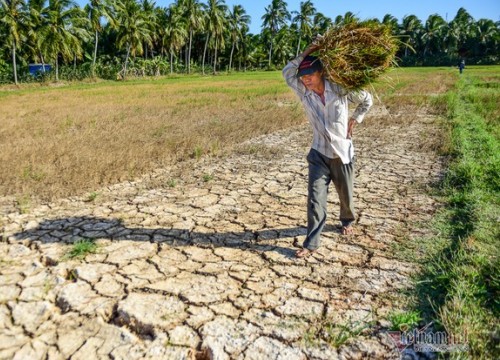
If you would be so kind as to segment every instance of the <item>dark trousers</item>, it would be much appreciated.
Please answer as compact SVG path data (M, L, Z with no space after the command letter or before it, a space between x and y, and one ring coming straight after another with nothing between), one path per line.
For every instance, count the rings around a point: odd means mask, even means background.
M307 215L308 219L307 230L307 236L303 246L310 250L316 250L320 245L320 235L324 227L327 216L327 199L329 184L333 182L340 200L340 220L343 226L349 226L355 219L355 214L353 201L354 163L343 164L339 157L331 160L312 148L307 157L309 169L308 192Z

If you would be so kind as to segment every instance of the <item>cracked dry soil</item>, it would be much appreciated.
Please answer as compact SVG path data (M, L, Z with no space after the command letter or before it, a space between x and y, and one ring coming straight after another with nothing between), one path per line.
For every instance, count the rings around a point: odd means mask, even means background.
M417 240L430 234L425 227L439 204L422 189L436 181L442 172L442 161L426 144L437 128L432 117L421 114L410 119L374 109L356 130L356 204L359 217L354 236L341 236L337 227L338 202L334 191L330 193L328 225L323 235L321 249L308 259L295 259L293 254L305 238L307 182L306 154L309 148L311 131L308 124L254 139L243 146L244 150L225 158L202 158L157 171L134 182L121 183L99 190L97 198L75 197L41 205L22 214L12 198L0 198L0 218L3 236L0 245L0 359L7 359L314 359L399 359L399 353L387 335L387 313L398 309L400 292L411 287L410 276L419 265L399 260L393 250L402 237ZM92 238L99 246L97 252L82 259L68 259L65 255L74 242ZM348 341L334 343L347 333ZM351 334L359 327L364 330L357 334Z

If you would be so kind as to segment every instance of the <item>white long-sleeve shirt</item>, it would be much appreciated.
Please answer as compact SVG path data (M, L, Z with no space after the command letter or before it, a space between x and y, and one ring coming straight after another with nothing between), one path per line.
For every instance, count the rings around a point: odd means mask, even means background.
M360 123L372 105L372 98L371 94L364 90L354 91L347 91L339 85L325 79L325 105L321 100L320 96L308 89L304 85L297 76L297 70L304 57L299 55L298 57L288 63L283 70L283 75L289 87L291 87L300 99L305 109L307 117L311 124L313 129L313 139L312 148L318 151L325 156L332 159L339 157L345 165L352 161L354 154L354 147L351 139L347 139L349 112L348 106L349 102L358 104L351 118Z

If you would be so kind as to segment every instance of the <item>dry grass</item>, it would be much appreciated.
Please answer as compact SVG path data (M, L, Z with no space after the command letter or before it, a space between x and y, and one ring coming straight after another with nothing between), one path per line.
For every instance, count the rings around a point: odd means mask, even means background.
M457 75L451 68L399 68L383 76L371 89L372 93L376 96L377 100L382 103L392 114L398 114L403 113L409 115L419 113L445 114L446 108L436 100L443 96L453 85L457 79Z
M319 57L323 65L326 76L347 89L360 89L372 83L395 64L395 57L399 44L396 38L392 36L390 26L368 21L361 23L351 23L332 27L321 37L317 39L316 43L319 47Z
M294 100L278 73L265 73L213 78L165 79L158 81L73 85L57 88L41 88L2 92L0 96L1 115L0 120L0 184L2 194L36 195L44 199L81 193L109 183L131 179L145 172L188 157L198 157L206 153L217 154L227 151L235 144L259 134L268 133L303 121L300 110L278 106L279 102Z
M20 202L30 199L49 200L58 197L84 194L105 185L135 178L150 171L190 157L198 158L206 154L223 155L232 151L235 145L254 137L305 122L302 107L281 105L298 103L293 94L286 86L279 72L265 72L213 77L166 78L158 80L146 80L121 83L107 82L88 84L74 84L56 87L29 87L18 89L0 88L0 194L16 196ZM400 96L396 94L433 93L439 91L428 86L440 87L443 81L429 85L428 77L421 77L418 70L397 72L393 78L398 88L381 86L375 89L380 99L400 108L414 100L412 96Z

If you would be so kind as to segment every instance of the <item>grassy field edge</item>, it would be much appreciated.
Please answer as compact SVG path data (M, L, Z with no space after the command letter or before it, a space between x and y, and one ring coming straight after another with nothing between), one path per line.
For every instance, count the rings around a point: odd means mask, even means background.
M446 206L438 215L433 226L439 235L428 243L429 250L423 262L423 271L416 280L416 290L419 301L418 308L427 322L433 321L437 330L445 330L448 335L465 339L469 346L469 352L447 353L445 357L455 359L500 359L500 283L499 279L500 269L498 238L500 238L499 213L499 188L500 156L498 134L497 98L493 91L498 87L498 82L489 82L485 79L471 75L459 78L454 90L448 92L445 97L448 109L446 122L450 136L447 146L450 158L449 166L439 189L439 195L444 197Z

